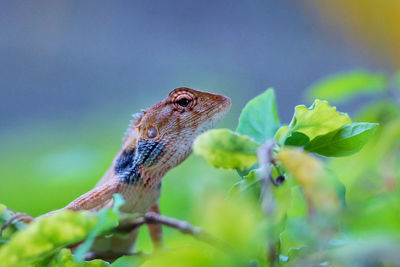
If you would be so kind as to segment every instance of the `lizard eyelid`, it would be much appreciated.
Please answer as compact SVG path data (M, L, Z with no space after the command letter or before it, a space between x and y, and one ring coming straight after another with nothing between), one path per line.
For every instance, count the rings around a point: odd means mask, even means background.
M175 106L179 108L180 109L185 109L194 105L195 105L193 96L189 95L191 94L184 93L179 95L178 95L173 102L174 102Z

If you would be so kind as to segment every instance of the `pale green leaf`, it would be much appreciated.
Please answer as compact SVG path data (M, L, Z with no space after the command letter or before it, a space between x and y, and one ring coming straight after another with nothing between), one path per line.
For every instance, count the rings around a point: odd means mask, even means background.
M237 169L237 172L241 178L243 178L248 175L251 171L257 169L259 167L258 164L258 163L255 164L247 168L241 169Z
M203 216L201 227L220 240L224 240L230 246L235 249L237 253L253 255L259 253L257 248L261 248L265 243L264 239L256 238L265 231L264 224L261 211L256 209L256 203L247 198L235 197L229 198L229 199L222 195L216 195L215 197L211 197L203 202L201 206L201 210L197 212Z
M274 137L275 140L278 145L284 145L285 141L290 134L291 132L291 128L289 126L285 125L283 126L281 126L277 131Z
M243 177L244 178L233 185L230 191L230 194L234 195L250 189L256 189L253 191L259 192L259 184L260 178L258 174L257 175L258 170L255 169L250 171L247 175ZM254 195L257 196L256 192Z
M334 102L349 100L351 98L358 95L384 91L387 85L387 77L380 73L371 73L366 71L358 70L356 71L348 72L334 75L324 79L311 86L308 93L311 98L316 98L325 99Z
M334 157L347 156L355 153L361 150L361 149L370 139L374 134L377 128L378 124L374 123L354 123L345 125L338 129L328 133L324 135L318 136L305 146L306 150L325 156L330 157Z
M98 220L96 224L93 228L88 235L86 239L79 247L75 252L75 256L78 261L82 261L85 255L90 249L96 237L102 233L118 226L120 215L119 209L125 202L121 194L113 194L113 207L110 209L103 209L97 213L98 217Z
M119 258L114 262L110 265L113 267L122 267L133 266L131 267L138 266L142 266L142 265L146 260L147 255L145 254L139 254L135 255L123 256Z
M327 101L315 100L312 106L308 109L305 105L296 106L294 116L290 124L290 127L293 132L295 131L300 132L308 136L310 140L314 139L317 136L325 134L341 127L344 125L351 123L351 120L347 114L345 113L338 112L335 107L330 106Z
M21 266L28 265L52 255L65 246L76 243L86 238L91 229L94 227L97 221L97 217L92 213L84 211L80 212L76 212L65 210L35 221L26 228L16 233L9 242L0 248L0 262L5 266Z
M193 147L194 153L201 156L210 164L216 167L220 167L228 169L242 169L250 167L258 161L256 154L258 144L247 137L233 132L227 129L218 129L209 131L199 136L195 141Z
M52 267L103 267L110 266L110 264L109 264L104 261L100 260L96 260L85 262L77 262L73 256L72 255L70 250L68 249L62 249L51 261L47 266Z
M256 142L261 143L265 142L265 140L273 138L280 125L279 119L277 114L275 96L273 89L268 89L262 94L249 101L242 111L242 112L239 118L239 123L236 131L241 134L246 135L254 139Z

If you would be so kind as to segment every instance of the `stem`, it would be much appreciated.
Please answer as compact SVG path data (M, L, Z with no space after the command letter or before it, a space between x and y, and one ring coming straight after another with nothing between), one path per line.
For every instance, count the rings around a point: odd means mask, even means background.
M271 164L276 164L272 158L272 153L275 143L273 140L268 140L262 145L261 145L257 152L260 168L260 177L263 182L260 199L261 203L262 209L267 216L272 215L275 211L275 201L271 185L280 186L273 178L271 171ZM268 261L270 266L276 266L278 260L277 253L277 247L280 242L268 233L266 245L266 252Z
M182 234L189 234L199 240L210 244L218 247L224 250L231 247L224 242L205 232L199 227L193 226L188 222L169 217L164 216L153 212L148 212L142 217L138 218L116 228L116 230L122 232L130 232L136 229L145 224L160 224L172 228L179 230Z
M275 181L272 176L270 167L272 150L275 145L274 141L270 140L261 145L257 152L257 154L260 166L260 177L263 182L263 186L262 186L260 199L262 204L262 209L266 214L270 214L274 212L274 201L272 193L270 186L271 183L276 185Z

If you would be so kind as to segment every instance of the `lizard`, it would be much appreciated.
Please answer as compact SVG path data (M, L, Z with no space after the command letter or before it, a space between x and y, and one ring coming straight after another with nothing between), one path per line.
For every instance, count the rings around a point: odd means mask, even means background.
M112 205L112 195L118 193L125 198L125 204L120 208L121 212L130 213L145 213L149 211L159 213L158 201L161 191L161 180L168 171L178 165L190 155L193 142L198 135L214 127L224 116L229 110L232 102L230 98L222 95L192 89L184 87L180 87L171 91L166 98L135 115L129 126L122 143L121 149L114 158L110 167L98 184L91 190L76 199L61 210L65 209L74 211L85 210L95 211ZM94 249L99 251L110 250L122 253L133 253L137 230L126 237L101 238L97 240ZM161 225L148 225L151 238L156 247L162 242Z

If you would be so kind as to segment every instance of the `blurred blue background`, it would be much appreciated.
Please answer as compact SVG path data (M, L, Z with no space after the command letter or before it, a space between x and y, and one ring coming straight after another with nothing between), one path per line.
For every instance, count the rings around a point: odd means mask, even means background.
M0 45L1 131L14 131L14 127L22 127L28 131L27 124L39 120L48 123L79 119L93 113L120 114L132 113L157 101L175 87L184 86L220 92L232 96L234 103L232 117L236 118L240 109L247 100L268 87L273 86L277 91L281 116L288 121L292 113L292 107L301 101L302 90L319 78L329 73L359 67L375 67L366 50L359 47L349 47L340 36L331 34L322 26L313 11L296 1L174 1L25 1L19 2L9 1L0 3L0 20L1 30Z
M98 181L119 149L122 135L132 114L164 98L171 89L182 86L229 95L233 101L232 111L220 126L235 128L238 115L246 102L269 87L276 88L280 118L288 124L296 104L307 103L303 98L304 90L318 79L334 72L357 68L390 69L389 65L374 58L366 47L349 42L329 24L321 24L321 12L302 1L171 1L1 1L0 6L0 178L0 201L13 209L36 215L61 207L88 190ZM184 218L190 216L190 205L217 187L227 191L237 176L233 173L212 169L199 158L193 156L180 167L168 174L164 183L161 209L168 215Z

